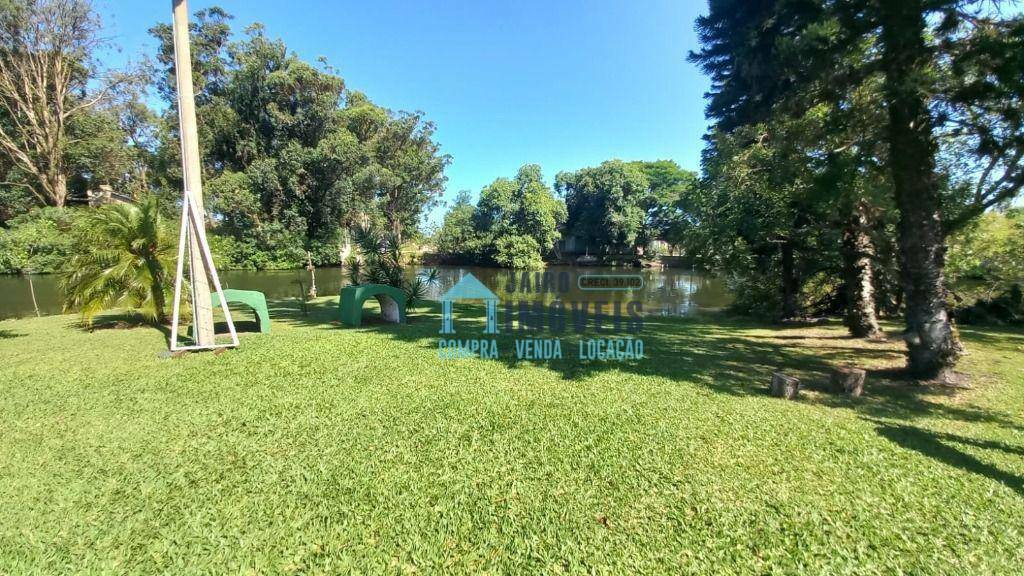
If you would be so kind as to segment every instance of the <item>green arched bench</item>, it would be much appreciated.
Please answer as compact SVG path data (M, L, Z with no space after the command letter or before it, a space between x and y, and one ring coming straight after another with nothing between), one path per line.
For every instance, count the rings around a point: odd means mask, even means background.
M246 305L254 311L256 315L258 325L261 333L270 333L270 319L265 296L262 292L246 290L226 289L222 291L228 304L237 303ZM216 308L221 305L218 293L214 292L211 296L212 306Z
M391 286L379 284L362 284L348 286L342 289L339 298L339 310L341 321L344 325L356 327L361 325L362 312L365 301L370 298L376 298L380 304L382 317L386 322L395 323L405 323L407 299L405 291Z

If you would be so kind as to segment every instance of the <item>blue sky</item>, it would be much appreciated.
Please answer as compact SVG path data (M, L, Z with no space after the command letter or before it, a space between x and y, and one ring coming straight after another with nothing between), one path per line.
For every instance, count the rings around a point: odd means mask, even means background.
M393 109L422 110L437 126L436 138L454 159L448 170L447 200L462 188L477 192L498 176L512 176L522 163L540 163L549 182L557 172L593 165L607 159L671 159L696 171L704 132L703 97L709 82L685 57L697 44L692 23L706 7L705 2L661 0L475 1L316 1L225 0L214 2L192 0L190 11L217 4L235 16L233 27L239 31L252 22L262 22L272 37L279 37L302 58L311 61L322 55L340 71L349 88L365 91L375 102ZM155 43L145 31L156 22L170 21L170 1L98 0L108 35L122 50L110 58L112 64L155 52Z

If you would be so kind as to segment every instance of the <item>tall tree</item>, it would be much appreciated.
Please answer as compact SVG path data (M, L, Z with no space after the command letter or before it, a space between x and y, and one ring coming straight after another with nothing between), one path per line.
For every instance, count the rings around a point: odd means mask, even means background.
M781 113L791 115L807 102L802 97L810 89L817 98L841 107L851 90L876 73L881 74L886 115L882 128L889 153L884 158L899 215L899 256L906 310L909 370L921 378L945 377L961 352L946 311L944 269L945 208L953 208L937 163L937 129L948 117L966 121L974 133L973 152L1000 168L996 172L980 169L980 193L960 202L966 218L1016 193L1018 176L1013 138L984 138L985 131L994 125L1015 130L1014 104L1020 102L1019 57L1001 55L998 48L1016 55L1020 39L993 41L993 29L1014 37L1020 31L1020 24L966 27L961 22L978 22L985 2L948 0L891 2L879 0L836 2L821 0L778 0L753 3L719 0L711 2L711 14L697 23L705 47L692 57L713 77L713 88L708 112L723 130ZM954 71L959 64L970 80L939 83L944 66ZM944 104L959 114L936 113ZM977 114L978 105L997 114ZM960 49L973 41L979 50ZM873 43L879 48L864 50Z
M69 126L78 118L86 114L106 97L113 80L100 76L92 53L103 44L98 17L88 0L19 0L0 3L0 148L25 178L35 198L44 205L62 207L67 202L69 174L66 154L69 143Z
M540 166L532 164L522 166L514 179L499 178L483 189L477 207L477 217L479 225L498 234L508 233L532 237L543 252L551 251L558 237L558 227L565 221L566 213L564 204L554 196L551 188L544 182Z
M889 117L888 138L891 153L889 161L896 203L900 211L899 230L901 268L906 299L906 338L909 354L908 368L921 377L940 377L954 365L960 353L960 346L953 332L946 306L945 268L945 248L938 180L936 172L936 144L933 132L934 125L928 98L934 87L932 76L933 55L926 43L926 12L922 0L901 0L901 2L879 2L879 17L883 49L881 63L885 75L884 94Z
M568 212L566 227L568 231L596 249L606 253L627 250L632 251L643 244L650 235L647 230L647 210L650 204L650 184L643 170L639 165L611 159L596 167L585 168L572 172L561 172L556 177L556 189L565 199Z
M318 263L335 262L348 230L371 224L401 237L418 226L421 215L436 199L445 185L444 169L450 161L433 139L435 127L419 113L392 112L374 104L362 93L347 90L343 79L325 62L314 65L300 60L281 40L270 38L261 24L248 27L240 39L233 38L229 24L231 16L218 8L198 12L192 26L200 135L210 199L209 209L219 214L219 230L251 253L265 252L266 258L253 259L245 265L262 266L294 265L297 257L308 249ZM157 25L150 31L160 42L157 82L162 94L173 102L173 62L169 28ZM178 176L175 162L177 150L170 138L155 155L165 181L173 183ZM165 121L167 134L174 134L173 122Z
M463 190L458 193L454 202L446 213L441 226L436 235L436 244L438 252L447 259L459 263L469 263L477 260L482 250L480 243L481 234L477 232L474 223L475 207L472 202L469 191Z
M439 144L433 140L435 129L434 123L424 120L422 113L397 112L385 111L381 122L366 144L371 160L367 170L362 173L362 185L372 190L378 200L380 210L389 229L401 240L409 229L416 229L423 210L436 204L443 191L446 180L444 170L451 161L450 156L441 153Z
M439 250L446 259L461 263L483 263L512 268L538 268L544 266L544 258L552 252L566 218L566 209L564 204L544 181L540 167L536 165L523 165L513 179L501 177L482 189L478 203L475 207L471 204L468 192L460 192L454 204L445 216L444 221L437 238Z
M189 23L190 30L193 83L197 105L207 104L222 87L228 72L228 46L231 40L230 21L234 18L221 8L216 6L197 11ZM149 29L149 33L159 41L156 58L159 66L154 72L153 80L160 95L170 106L176 106L176 86L174 66L174 53L171 23L160 23Z
M899 261L906 307L908 369L920 378L947 378L962 351L949 318L945 272L946 235L989 208L1016 195L1024 184L1020 162L1024 140L1019 109L1024 92L1024 60L1020 57L1024 43L1024 18L999 16L985 1L961 0L887 2L866 1L836 4L834 10L844 31L838 46L845 51L875 37L882 48L863 61L861 70L879 69L883 77L883 100L888 115L885 130L889 153L886 161L898 214ZM942 145L960 149L962 165L940 164ZM971 194L959 194L950 182L974 179Z
M564 203L554 196L552 189L544 182L540 165L523 165L518 171L515 179L499 178L482 190L474 216L474 224L477 230L488 235L491 242L488 252L491 261L501 266L516 268L534 268L543 266L543 257L551 252L559 235L559 227L566 221L566 209Z
M690 253L701 255L701 264L725 270L738 294L737 307L753 313L778 319L791 319L803 315L805 308L801 292L806 280L820 272L830 261L827 243L822 236L822 205L815 197L815 175L805 161L804 134L807 129L802 122L761 123L737 127L731 132L717 131L709 135L702 162L705 178L688 203L695 225L688 241Z
M682 169L676 162L669 160L633 162L647 177L649 188L646 204L646 222L640 241L644 246L655 240L663 240L671 244L673 233L680 234L687 227L692 210L686 204L698 182L698 176L695 172Z
M822 93L833 89L830 83L826 89L811 92L811 99L822 112L821 121L810 136L815 150L811 162L816 165L816 201L824 205L822 209L830 226L839 230L843 287L844 321L853 337L874 337L883 335L879 326L876 292L876 262L880 259L876 244L879 239L885 240L891 219L886 215L893 211L891 180L885 168L888 152L884 137L885 111L876 105L881 97L881 78L876 74L865 78L860 85L851 87L839 102ZM863 57L861 52L843 62L849 64Z

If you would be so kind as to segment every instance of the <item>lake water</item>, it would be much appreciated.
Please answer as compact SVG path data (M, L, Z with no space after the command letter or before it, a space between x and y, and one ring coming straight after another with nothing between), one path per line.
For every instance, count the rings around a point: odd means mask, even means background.
M430 297L435 299L469 272L500 296L508 294L508 289L514 287L516 299L541 299L548 301L558 298L568 301L613 301L641 300L645 314L668 315L685 315L700 310L720 309L731 303L731 297L720 279L680 269L632 269L624 268L551 266L544 270L549 274L549 291L538 293L537 284L544 285L544 273L520 272L490 268L438 266L440 285L431 289ZM61 313L58 275L9 276L0 274L0 319L34 315L30 286L30 279L41 314ZM221 280L224 288L256 290L263 292L269 300L296 299L309 285L309 274L303 270L277 271L222 271ZM578 286L579 276L594 274L637 275L643 277L643 287L629 292L580 290ZM344 283L339 268L317 269L316 277L319 296L336 295ZM526 287L523 283L523 274L528 274ZM529 295L522 293L524 287L531 289Z

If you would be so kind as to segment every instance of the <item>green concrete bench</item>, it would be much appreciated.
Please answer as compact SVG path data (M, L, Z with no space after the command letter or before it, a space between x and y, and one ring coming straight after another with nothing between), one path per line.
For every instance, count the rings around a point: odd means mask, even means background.
M226 289L223 292L225 299L228 304L236 303L246 305L255 312L258 325L261 333L270 333L270 319L265 296L262 292L246 290ZM214 292L211 296L211 305L215 308L220 307L220 301L218 293Z
M361 325L363 306L366 300L370 298L376 298L380 304L382 317L386 322L395 323L405 323L406 315L407 297L403 290L390 286L379 284L363 284L348 286L342 289L339 298L339 311L341 322L348 326L357 327Z

